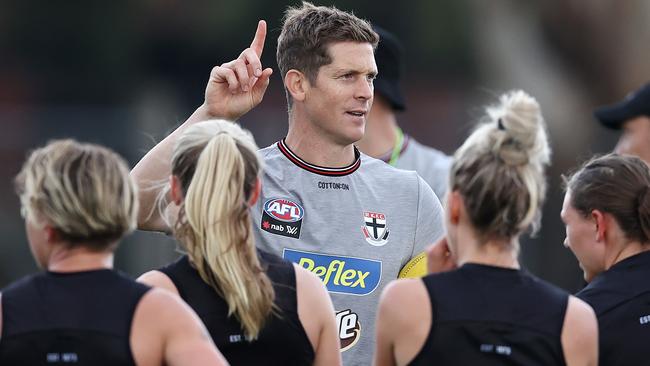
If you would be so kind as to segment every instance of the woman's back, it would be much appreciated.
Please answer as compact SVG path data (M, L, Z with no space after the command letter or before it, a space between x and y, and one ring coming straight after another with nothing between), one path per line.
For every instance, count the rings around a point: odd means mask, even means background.
M13 284L2 292L2 338L0 342L0 363L8 365L39 365L47 363L73 363L77 365L135 365L130 343L133 315L138 304L149 288L111 270L102 269L90 271L65 273L46 272L27 277Z
M422 278L432 304L432 328L423 348L410 365L422 365L434 363L438 365L565 365L560 338L568 300L568 294L540 280L524 271L513 269L469 263L454 271L432 275Z
M251 365L255 364L276 365L311 365L314 360L314 351L298 316L295 269L291 263L269 253L258 251L260 261L273 285L275 293L275 310L265 324L256 340L249 342L244 336L240 322L233 316L228 316L228 304L213 288L203 281L197 271L192 267L187 256L183 256L173 263L159 270L170 278L177 289L181 298L194 309L206 326L214 342L232 365Z

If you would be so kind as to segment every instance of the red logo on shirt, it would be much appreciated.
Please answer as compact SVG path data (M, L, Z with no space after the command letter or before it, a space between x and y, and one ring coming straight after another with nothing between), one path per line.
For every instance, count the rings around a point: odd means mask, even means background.
M365 238L368 243L374 246L382 246L386 244L388 239L389 231L387 227L387 222L386 217L383 213L369 212L363 212L365 226L361 228Z

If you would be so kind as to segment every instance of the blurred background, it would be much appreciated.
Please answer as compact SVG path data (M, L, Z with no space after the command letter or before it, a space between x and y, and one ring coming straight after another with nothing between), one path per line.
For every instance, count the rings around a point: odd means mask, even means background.
M132 166L152 147L200 105L210 68L235 58L251 41L258 19L267 19L269 31L262 62L276 71L263 103L240 121L255 134L260 147L267 146L286 134L286 102L275 62L275 48L284 9L298 1L147 0L71 1L0 0L0 260L0 287L36 269L29 251L12 180L30 150L52 139L67 137L104 144L121 153ZM501 0L326 1L313 1L351 11L395 33L404 43L407 59L406 77L402 84L407 96L407 110L399 116L403 129L420 141L452 154L482 114L484 104L494 103L499 94L513 88L522 88L537 98L547 119L554 151L553 164L548 173L550 188L541 231L535 239L525 239L521 251L524 266L534 273L573 292L582 286L581 273L572 254L562 246L565 231L559 218L562 200L561 175L593 154L611 151L619 134L604 129L591 117L594 106L615 101L650 80L650 2L642 0L558 0L532 1ZM176 243L163 235L137 232L124 241L117 254L116 266L134 276L174 259Z

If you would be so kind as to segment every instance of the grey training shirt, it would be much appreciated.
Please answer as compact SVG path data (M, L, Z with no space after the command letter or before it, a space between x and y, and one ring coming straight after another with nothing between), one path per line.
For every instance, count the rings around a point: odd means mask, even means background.
M384 286L397 277L400 270L409 260L443 235L443 217L441 205L429 186L416 173L396 169L381 161L362 154L355 149L356 159L352 165L342 168L326 168L313 165L301 160L281 141L260 151L265 164L261 196L253 213L257 245L264 250L270 251L296 263L319 276L329 291L334 304L345 365L368 365L372 363L375 318L379 297Z
M449 182L449 173L453 158L438 150L420 143L408 135L404 135L404 141L395 165L396 168L407 170L413 170L417 172L433 190L438 198L442 202L446 194ZM380 157L382 161L389 162L391 155L391 151L385 155Z

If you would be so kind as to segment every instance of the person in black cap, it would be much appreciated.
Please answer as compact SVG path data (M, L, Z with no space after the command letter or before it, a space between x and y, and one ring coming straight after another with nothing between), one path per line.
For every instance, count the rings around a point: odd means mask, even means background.
M409 136L403 133L397 122L397 112L405 110L406 104L399 84L403 69L403 49L400 41L391 33L373 24L374 30L379 34L380 40L375 53L375 58L379 72L374 84L374 101L368 117L363 139L355 145L363 152L373 157L383 160L391 165L401 169L414 170L426 181L440 200L444 198L447 188L448 174L452 158L433 148L422 145Z
M615 104L601 107L595 110L594 115L603 125L609 128L618 130L622 129L623 133L620 138L615 149L615 153L634 155L639 157L650 165L650 82L638 90L630 94L623 100Z

